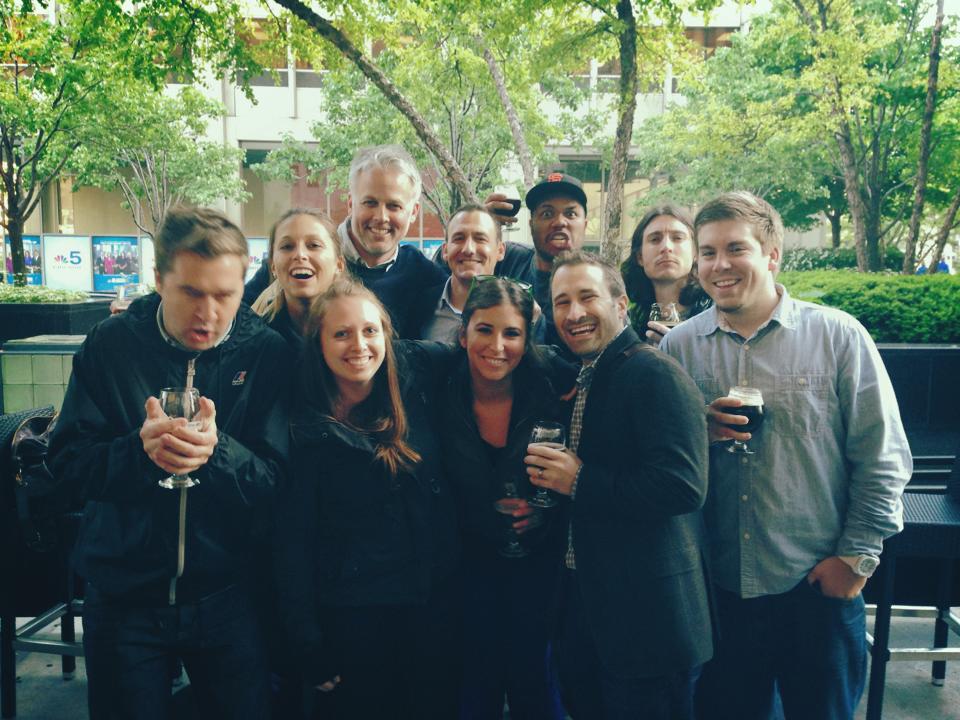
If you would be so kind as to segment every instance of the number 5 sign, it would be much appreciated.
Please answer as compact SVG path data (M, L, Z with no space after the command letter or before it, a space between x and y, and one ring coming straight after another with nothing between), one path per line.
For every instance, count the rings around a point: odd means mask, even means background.
M93 287L93 273L91 247L91 238L87 236L57 235L43 235L43 253L46 285L51 288L72 290L91 291Z

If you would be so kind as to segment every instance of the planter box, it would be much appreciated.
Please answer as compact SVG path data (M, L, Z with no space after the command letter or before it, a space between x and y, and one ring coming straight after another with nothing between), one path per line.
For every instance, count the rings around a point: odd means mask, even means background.
M87 301L72 303L0 303L0 343L13 339L24 338L39 335L86 335L95 324L109 316L110 299L95 299Z

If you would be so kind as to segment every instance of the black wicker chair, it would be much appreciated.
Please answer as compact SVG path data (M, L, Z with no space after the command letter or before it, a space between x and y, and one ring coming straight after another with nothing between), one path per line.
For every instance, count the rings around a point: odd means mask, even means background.
M75 658L83 654L82 644L76 641L74 633L74 618L81 612L82 602L74 597L74 578L68 567L69 544L76 532L77 514L67 513L58 519L58 535L62 540L51 553L50 564L64 581L55 592L59 602L20 627L16 627L17 606L22 594L18 592L17 571L19 555L28 552L21 537L13 499L13 465L10 456L10 440L17 427L30 416L52 413L52 406L0 416L0 495L3 499L2 505L3 531L0 535L2 562L0 566L0 670L0 717L10 718L16 715L16 650L23 650L60 655L62 659L62 669L65 680L71 678L75 670ZM60 640L33 637L33 636L60 620ZM42 557L34 553L33 558Z
M960 660L960 648L947 648L948 635L951 630L960 634L960 620L950 609L954 565L960 557L960 448L947 481L946 493L936 494L909 492L904 494L904 531L885 542L882 558L884 568L877 604L873 637L869 636L872 658L866 719L881 720L887 662L902 660L933 660L932 681L934 685L943 685L947 660ZM934 607L913 607L893 606L894 583L898 558L936 558L939 567L938 589ZM935 617L933 648L889 648L891 616Z

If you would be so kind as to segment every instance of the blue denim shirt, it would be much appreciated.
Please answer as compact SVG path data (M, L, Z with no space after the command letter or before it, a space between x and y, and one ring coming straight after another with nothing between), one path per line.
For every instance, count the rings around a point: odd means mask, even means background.
M785 592L795 586L820 561L831 556L880 555L883 540L902 529L901 494L912 473L912 459L892 386L872 338L858 321L842 311L792 299L778 284L781 299L769 321L747 340L723 325L715 306L676 327L661 342L660 349L675 357L694 379L708 403L740 384L762 390L765 420L748 443L755 455L731 454L723 442L711 446L710 487L704 512L710 543L714 580L720 587L746 598Z

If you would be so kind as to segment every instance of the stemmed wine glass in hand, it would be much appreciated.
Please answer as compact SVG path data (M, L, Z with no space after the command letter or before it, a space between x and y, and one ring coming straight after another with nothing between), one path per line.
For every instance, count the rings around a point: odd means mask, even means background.
M166 415L171 418L187 418L187 428L199 430L201 425L199 421L195 420L200 408L200 398L199 391L195 388L166 388L161 391L159 400L161 408ZM191 488L198 482L187 475L172 475L159 481L159 485L166 489L172 489Z
M519 534L514 524L518 519L514 513L525 508L527 504L525 500L518 496L516 485L511 482L504 482L503 487L504 496L494 503L494 509L504 517L507 540L507 544L499 548L499 552L502 556L510 558L519 558L527 556L528 552L519 541Z
M565 447L566 441L566 430L562 424L548 421L536 421L531 431L529 444L561 449ZM554 495L544 488L538 487L536 491L528 500L529 505L539 508L550 508L556 506L557 501ZM538 468L539 476L542 477L544 468Z
M758 430L764 418L763 409L763 399L761 391L755 388L743 386L738 386L730 389L728 397L740 400L741 405L736 407L728 406L723 409L725 413L744 416L749 421L745 424L728 424L727 427L737 432L748 433L753 433ZM747 445L745 441L736 440L726 448L728 452L749 455L756 454Z

